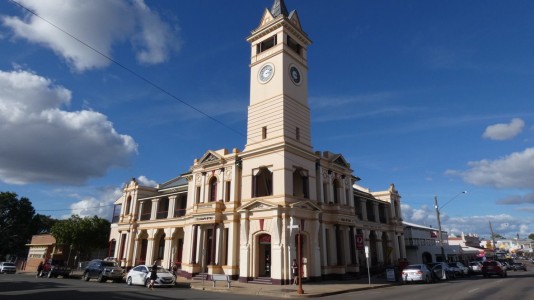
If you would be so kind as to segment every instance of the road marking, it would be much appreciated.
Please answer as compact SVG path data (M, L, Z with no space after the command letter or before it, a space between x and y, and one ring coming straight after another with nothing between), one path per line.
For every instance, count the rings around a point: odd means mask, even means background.
M468 293L472 293L477 291L478 290L480 289L478 288L474 288L476 289L468 290Z

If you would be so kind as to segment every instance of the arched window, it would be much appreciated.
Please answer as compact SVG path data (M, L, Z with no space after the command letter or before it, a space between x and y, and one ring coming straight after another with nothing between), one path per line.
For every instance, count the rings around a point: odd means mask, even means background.
M217 200L217 178L214 176L210 179L209 184L209 198L208 196L209 202L213 202Z
M131 202L132 197L131 196L127 196L129 197L127 198L124 212L125 215L129 215L130 214Z
M252 193L253 197L257 197L270 196L273 192L272 188L273 184L273 174L269 169L265 167L261 167L253 173L253 189Z

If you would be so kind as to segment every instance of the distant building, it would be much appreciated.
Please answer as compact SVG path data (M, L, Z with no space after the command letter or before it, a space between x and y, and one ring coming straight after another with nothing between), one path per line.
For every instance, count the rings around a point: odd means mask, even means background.
M28 257L26 263L24 270L29 271L36 271L38 266L40 262L44 262L51 258L57 259L64 260L64 250L68 251L68 249L64 249L56 245L56 239L50 234L40 234L32 236L31 243L26 245L29 249Z
M247 39L251 46L250 79L250 101L248 109L247 138L244 150L209 150L195 160L189 171L155 187L142 186L134 178L123 187L123 194L115 203L117 207L110 235L110 256L116 257L126 269L141 263L152 264L156 259L167 269L174 264L179 266L182 276L190 278L200 274L226 274L243 282L267 281L273 284L291 284L291 264L298 254L297 248L300 243L302 251L303 276L311 280L339 278L365 270L365 245L369 248L371 266L378 270L405 257L399 193L392 183L386 191L372 192L353 184L359 180L342 154L325 151L314 151L311 143L310 110L308 103L308 46L312 43L304 31L296 11L288 12L283 0L276 0L271 10L265 9L258 26Z
M443 261L456 261L460 259L461 249L459 245L450 245L446 231L442 231L443 251L446 257L443 257L439 238L439 232L437 229L403 221L404 229L404 241L406 248L406 257L410 263L427 263Z
M485 256L485 252L484 248L480 247L481 242L479 236L475 234L467 234L467 235L462 232L460 238L453 235L448 236L448 243L451 245L456 245L460 247L460 260L467 262L477 260Z

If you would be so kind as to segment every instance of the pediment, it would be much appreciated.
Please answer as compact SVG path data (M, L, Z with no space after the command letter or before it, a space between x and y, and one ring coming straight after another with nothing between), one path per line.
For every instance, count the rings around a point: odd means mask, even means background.
M344 155L339 154L333 158L332 162L343 167L350 169L350 165L343 156Z
M260 21L259 27L262 27L271 22L274 18L274 17L270 11L268 10L270 9L265 9L264 13Z
M216 153L212 151L209 151L204 154L204 155L199 161L200 164L205 164L218 163L222 161L222 156L221 156Z
M277 208L278 206L269 202L261 200L257 200L246 204L240 207L239 211L246 211L261 210L265 210Z
M288 18L290 22L291 23L297 28L302 31L302 29L301 25L300 20L296 11L294 10L289 14Z
M292 208L296 208L306 210L317 211L321 211L320 207L313 202L309 201L301 201L288 205Z

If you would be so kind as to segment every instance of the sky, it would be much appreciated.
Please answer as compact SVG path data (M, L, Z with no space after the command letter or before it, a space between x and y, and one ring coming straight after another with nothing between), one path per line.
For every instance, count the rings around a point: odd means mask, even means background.
M181 175L209 150L244 148L250 83L250 46L245 40L258 25L265 9L271 7L274 0L192 0L170 1L142 0L5 0L0 2L0 191L9 191L30 199L37 213L65 219L71 215L111 217L114 201L120 196L122 187L133 177L143 184L154 186ZM510 238L525 238L534 231L534 3L530 1L454 0L367 1L353 0L285 0L288 10L297 10L303 29L314 43L308 48L309 103L312 121L312 143L315 151L329 151L343 154L363 186L373 191L387 190L392 182L400 194L404 221L437 228L435 198L440 206L442 229L457 235L463 232L490 237L490 221L495 233Z

